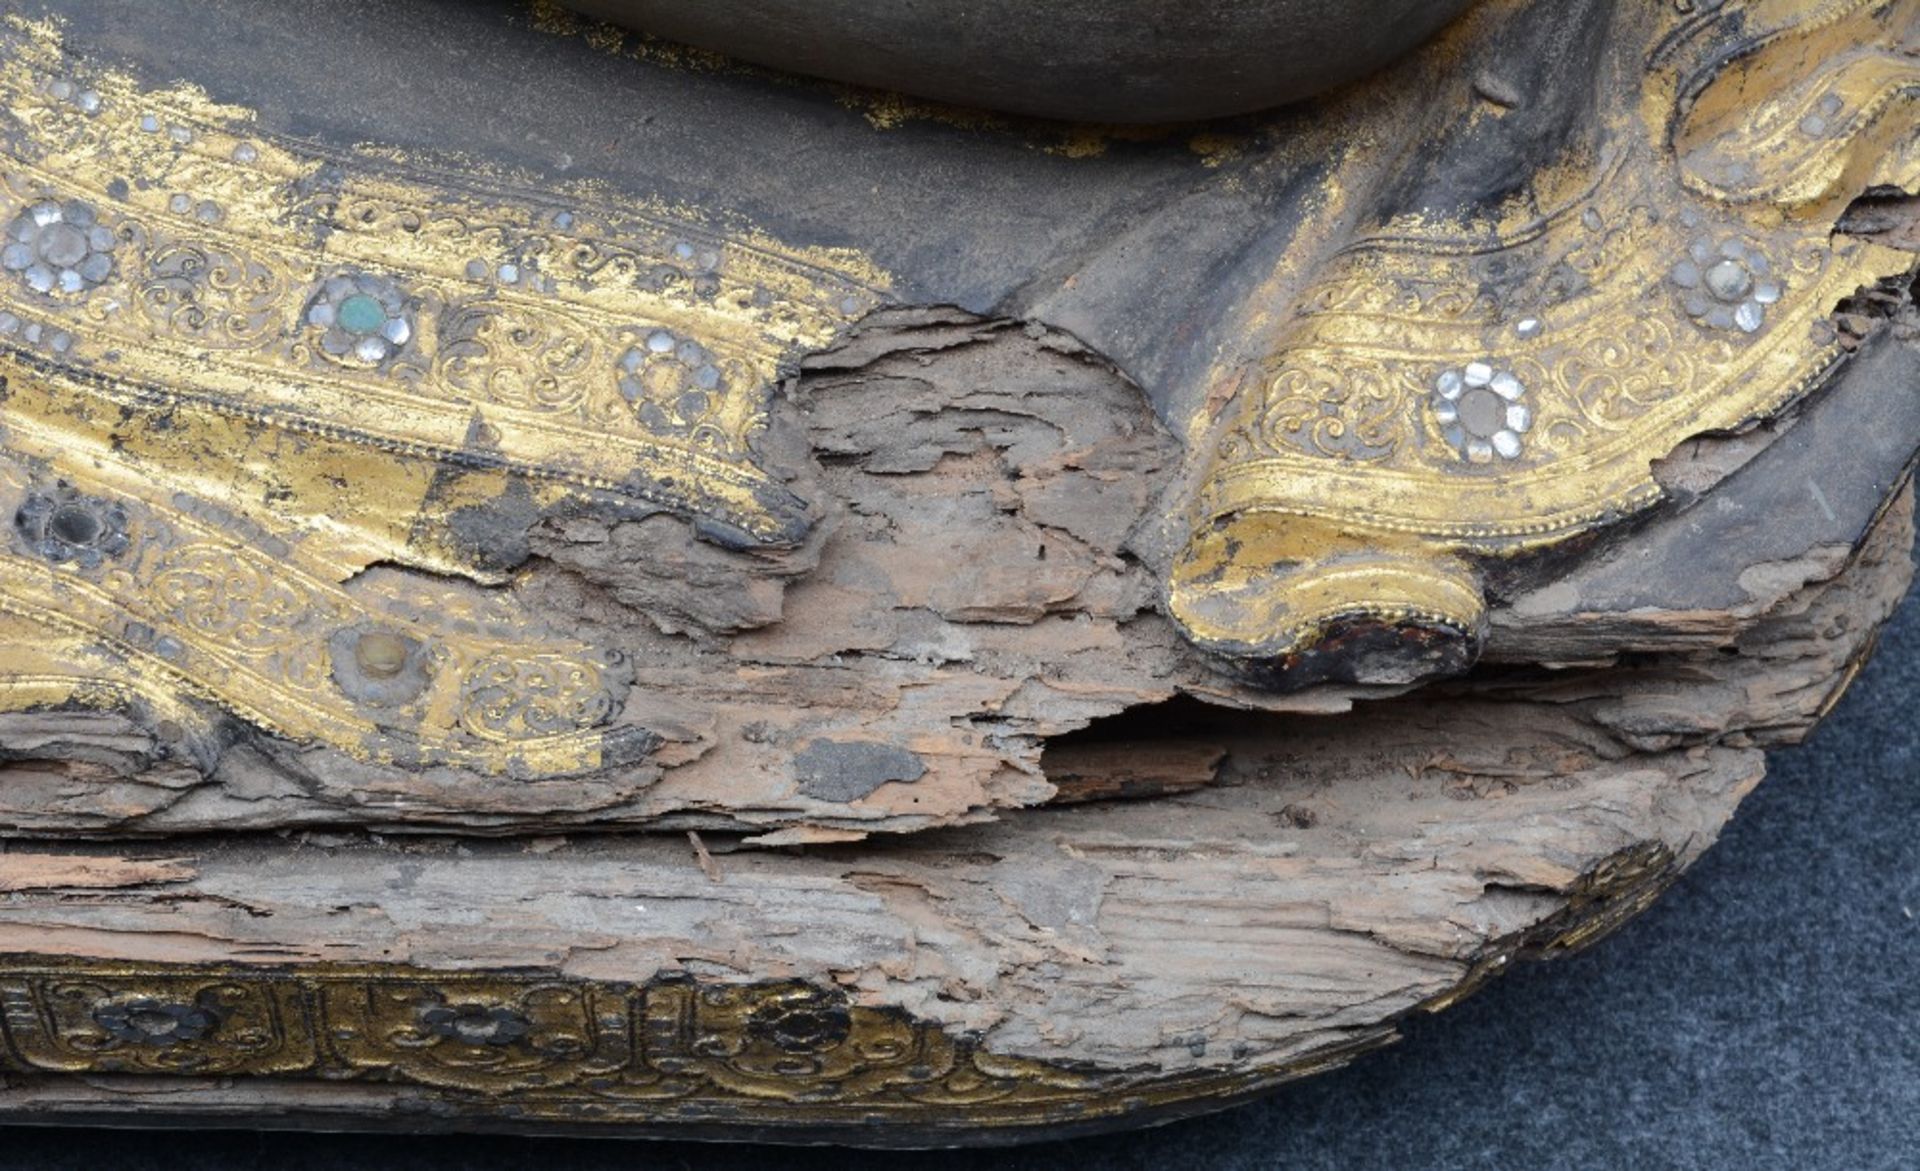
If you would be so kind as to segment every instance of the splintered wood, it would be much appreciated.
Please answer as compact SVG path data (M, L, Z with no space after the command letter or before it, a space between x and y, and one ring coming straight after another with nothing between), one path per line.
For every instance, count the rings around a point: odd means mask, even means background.
M1708 846L1764 770L1763 749L1796 741L1832 705L1910 583L1912 491L1885 494L1912 460L1914 350L1889 343L1800 416L1760 434L1703 441L1667 469L1682 504L1566 570L1514 577L1497 611L1487 665L1467 679L1397 695L1346 689L1267 697L1207 672L1153 612L1149 516L1173 450L1129 388L1057 339L939 316L891 325L808 375L789 420L838 512L816 545L741 576L740 564L657 521L595 531L556 525L535 535L543 562L519 588L629 650L643 672L629 711L668 745L646 771L516 787L367 770L308 748L239 737L207 773L160 753L135 720L76 712L10 718L0 816L43 839L0 863L0 951L147 963L398 966L446 973L514 969L572 981L797 979L974 1039L991 1055L1162 1077L1211 1070L1285 1076L1389 1037L1402 1013L1445 1005L1513 959L1586 943L1635 911ZM166 1105L210 1117L317 1099L290 1082L230 1093L211 1083ZM82 1095L92 1111L147 1110L140 1085L103 1076ZM0 1108L73 1108L70 1094L28 1081L0 1094ZM138 845L73 842L70 835L212 829L226 833ZM664 832L596 835L568 831L639 824Z
M771 846L834 842L990 821L1020 807L1184 791L1213 781L1209 741L1176 742L1179 721L1220 708L1334 716L1394 690L1324 687L1278 696L1238 682L1193 654L1157 609L1164 501L1178 469L1177 448L1136 390L1059 335L927 311L878 319L839 351L814 357L764 444L824 515L813 541L778 556L733 552L695 539L684 523L662 515L625 523L549 518L528 535L536 559L512 587L531 612L566 615L574 635L622 651L638 676L619 721L659 738L642 762L543 781L357 761L324 746L286 742L228 720L215 742L170 743L166 723L98 710L0 715L0 825L28 834L90 836L357 826L380 832L546 833L589 828L694 829ZM1676 499L1713 502L1681 511L1562 573L1533 566L1503 584L1486 659L1501 664L1607 664L1622 652L1725 648L1803 583L1835 576L1853 554L1913 433L1896 391L1913 351L1891 343L1857 360L1840 408L1820 407L1791 427L1693 445L1666 462ZM1548 696L1575 686L1616 687L1555 675L1471 685ZM1824 451L1889 448L1836 466Z

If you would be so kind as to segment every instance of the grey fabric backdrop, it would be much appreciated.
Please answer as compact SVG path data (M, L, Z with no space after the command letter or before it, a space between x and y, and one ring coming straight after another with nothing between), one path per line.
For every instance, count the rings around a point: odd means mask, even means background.
M1752 796L1717 847L1649 913L1588 953L1549 965L1526 965L1446 1015L1417 1024L1403 1045L1249 1107L1148 1132L1006 1151L921 1155L584 1141L0 1130L0 1168L51 1171L188 1167L304 1171L378 1167L489 1171L540 1165L562 1171L667 1168L852 1171L880 1168L974 1169L1425 1168L1920 1168L1920 711L1920 606L1911 599L1843 704L1808 746L1776 755L1772 775Z

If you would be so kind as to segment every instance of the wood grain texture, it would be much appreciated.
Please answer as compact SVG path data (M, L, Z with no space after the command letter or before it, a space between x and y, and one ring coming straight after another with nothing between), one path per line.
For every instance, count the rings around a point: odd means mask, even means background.
M1637 910L1707 847L1764 771L1763 747L1793 741L1832 704L1911 578L1912 496L1903 492L1832 575L1796 587L1742 623L1730 646L1639 655L1617 665L1527 672L1365 705L1345 716L1190 713L1170 745L1147 737L1140 759L1186 758L1180 735L1225 748L1214 783L1182 795L1026 811L905 841L769 850L706 834L712 866L678 835L590 836L501 841L314 833L35 848L6 871L32 875L0 910L0 953L82 962L323 973L361 965L446 975L514 971L532 978L614 984L682 977L713 985L786 978L843 991L855 1005L901 1012L1000 1058L1107 1071L1139 1095L1193 1076L1235 1078L1244 1091L1386 1041L1404 1013L1441 1008L1515 960L1586 944ZM65 1083L27 1074L0 1091L0 1113L43 1119L62 1116L386 1118L442 1100L427 1088L277 1079L167 1084L117 1076ZM905 1123L862 1141L924 1141ZM1081 1124L1056 1112L1028 1122L1055 1130ZM443 1125L472 1122L456 1094ZM671 1119L628 1121L655 1130Z
M1406 1014L1442 1009L1515 962L1586 945L1641 909L1710 845L1765 769L1765 750L1801 739L1838 698L1912 580L1917 351L1902 320L1880 329L1835 386L1771 427L1699 439L1664 462L1673 507L1568 563L1513 563L1499 582L1486 664L1466 679L1416 690L1327 688L1276 697L1242 686L1191 656L1153 606L1154 502L1170 446L1130 388L1059 336L932 311L888 322L812 364L787 419L838 512L819 543L748 572L669 525L543 528L538 569L516 588L628 650L642 678L630 704L672 746L654 774L487 787L455 774L372 769L314 749L236 734L212 759L165 752L160 728L79 710L11 716L0 727L0 815L12 838L0 863L0 977L69 971L72 988L175 990L213 978L290 1007L329 981L487 982L590 991L803 988L903 1028L1055 1095L966 1109L841 1087L803 1107L736 1095L612 1106L565 1085L493 1091L335 1056L315 1031L257 1076L157 1078L23 1045L32 995L13 1004L0 1118L600 1130L923 1144L1067 1133L1216 1106L1390 1042Z
M488 834L645 826L752 836L765 845L820 843L988 821L1009 810L1085 798L1084 740L1165 723L1192 702L1273 713L1335 715L1402 689L1323 686L1280 696L1237 681L1195 654L1158 610L1157 567L1166 555L1161 497L1175 472L1175 446L1136 391L1069 339L1035 328L926 310L880 318L840 350L812 359L768 441L811 478L807 493L830 504L818 538L796 553L736 554L696 540L681 521L545 520L531 534L536 562L510 589L529 612L564 615L572 632L636 664L623 719L661 738L647 761L538 783L450 769L371 764L220 721L217 737L187 737L169 720L74 709L0 716L0 827L15 834L88 837L327 827ZM1675 507L1571 562L1518 562L1501 571L1486 658L1493 664L1603 664L1626 652L1722 648L1805 583L1837 574L1912 459L1920 427L1908 382L1920 368L1915 348L1882 328L1837 384L1798 414L1741 437L1701 439L1666 461ZM1107 790L1154 792L1115 776Z

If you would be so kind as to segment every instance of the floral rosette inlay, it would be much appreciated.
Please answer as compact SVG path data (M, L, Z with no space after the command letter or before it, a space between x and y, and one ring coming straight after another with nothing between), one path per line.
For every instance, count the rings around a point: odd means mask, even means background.
M35 553L55 564L73 564L88 570L125 552L131 543L126 512L119 504L85 496L64 488L52 494L34 493L17 508L13 522L17 533Z
M0 246L0 265L30 289L41 294L80 294L104 283L113 271L116 239L112 231L100 223L94 208L81 200L39 202L15 215L8 224L4 246Z
M1471 362L1460 368L1445 370L1436 381L1430 406L1448 442L1470 463L1485 464L1497 458L1508 460L1519 458L1524 448L1524 436L1532 427L1532 412L1524 401L1525 387L1515 375L1485 362Z
M834 1048L845 1042L851 1031L851 1014L843 999L811 988L794 994L770 1000L755 1011L748 1019L746 1027L750 1035L788 1053L803 1054L820 1053Z
M414 330L407 296L392 281L367 273L340 274L326 280L308 303L304 317L307 327L316 333L320 352L336 362L376 367L402 350L412 338Z
M479 1005L440 1005L423 1010L420 1019L421 1025L428 1034L468 1045L503 1047L520 1041L531 1032L531 1023L524 1015L510 1008Z
M1702 325L1721 330L1737 329L1748 334L1758 332L1765 323L1767 307L1781 299L1782 287L1773 277L1771 264L1760 250L1731 237L1715 243L1702 237L1691 242L1688 257L1674 265L1669 276L1682 291L1682 302L1687 314Z
M198 1040L210 1033L218 1022L214 1013L200 1006L142 998L102 1005L92 1013L95 1023L114 1038L125 1043L161 1047Z
M727 380L714 355L698 342L663 329L651 331L641 344L630 347L619 360L619 386L622 394L650 429L669 433L684 432L706 419L727 389Z

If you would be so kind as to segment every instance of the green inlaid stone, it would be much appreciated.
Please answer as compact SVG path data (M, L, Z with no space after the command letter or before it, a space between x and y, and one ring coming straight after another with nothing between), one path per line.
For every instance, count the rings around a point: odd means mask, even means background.
M385 324L387 317L384 307L375 297L365 294L354 294L340 303L336 320L343 329L354 334L368 335L379 331Z

